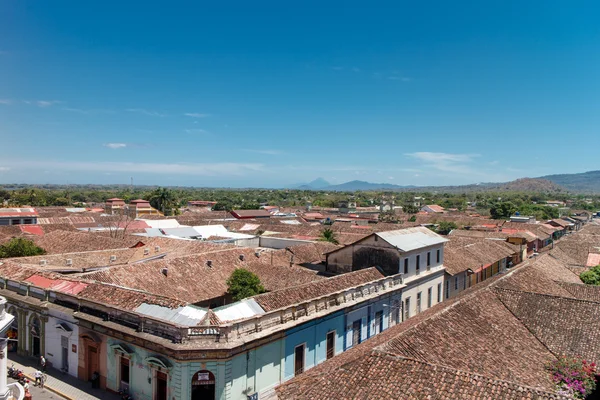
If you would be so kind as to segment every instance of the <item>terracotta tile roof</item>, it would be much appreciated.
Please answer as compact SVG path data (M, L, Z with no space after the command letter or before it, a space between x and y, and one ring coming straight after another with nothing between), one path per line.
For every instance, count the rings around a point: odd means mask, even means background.
M444 400L467 399L513 399L517 400L534 399L567 399L551 392L456 369L374 351L362 359L345 365L330 375L325 375L307 385L294 385L302 380L302 375L289 384L284 384L276 389L279 399L311 399L315 400L344 399L401 399L414 400L429 399Z
M474 271L480 267L489 265L511 256L515 253L515 249L507 245L507 243L500 240L488 239L468 238L457 236L450 236L450 241L446 243L444 250L444 265L449 274L454 275L470 269Z
M500 300L525 326L531 332L555 355L565 354L573 356L577 355L596 363L600 363L600 321L598 317L600 313L600 303L554 296L501 289L496 288L497 295Z
M234 217L239 218L244 218L265 217L269 217L272 215L266 210L262 209L260 210L235 210L231 211L231 213Z
M273 252L273 265L271 265L271 252L264 252L257 258L255 254L256 249L247 248L227 247L199 254L157 261L115 267L105 270L82 275L87 279L116 284L120 286L132 288L163 296L181 299L190 303L195 303L224 295L227 290L226 281L236 268L246 268L258 275L267 290L274 290L291 285L322 279L313 271L297 266L289 267L289 253L280 250ZM166 267L168 271L166 276L161 272ZM244 255L244 261L240 260L240 255ZM210 260L211 266L207 265Z
M587 300L596 302L600 303L600 287L598 286L588 285L580 283L576 283L558 282L558 286L559 285L572 295L572 297L582 300Z
M464 291L454 298L433 307L288 381L276 389L280 398L305 398L318 399L341 398L397 398L400 392L404 398L427 398L444 399L465 398L478 399L513 398L560 398L552 395L555 389L545 365L559 354L575 355L580 354L597 361L600 348L600 323L594 316L600 313L600 303L500 288L506 282L513 284L519 274L525 283L531 282L530 269L549 278L558 267L555 260L546 255L535 260L525 262L508 273L494 277ZM471 387L456 383L457 376L472 376ZM421 379L422 368L432 369ZM522 289L539 290L539 285L528 288L522 285Z
M302 285L296 285L288 288L259 295L253 298L266 312L280 308L330 294L367 283L375 280L384 278L383 274L375 268L370 268L357 271Z
M38 236L42 236L44 235L44 231L40 225L20 225L20 228L23 233L36 235Z
M319 263L325 260L324 254L331 251L341 247L341 246L326 242L316 242L299 245L294 245L287 248L294 254L294 261L296 264L311 263Z
M168 297L160 296L97 282L93 282L70 276L66 276L55 273L47 272L40 269L27 266L23 266L10 261L2 261L0 264L0 276L19 281L27 281L37 286L44 288L51 288L56 291L64 293L71 294L84 299L114 306L122 309L133 310L143 303L154 304L172 308L182 306L188 304L183 301Z
M78 270L85 268L105 267L124 264L128 263L132 257L136 254L137 249L123 248L125 249L115 249L94 251L56 254L49 254L37 256L13 258L12 261L22 264L29 264L39 266L48 269L60 268ZM41 265L42 260L46 261L46 267ZM70 264L66 264L69 259Z
M92 233L57 230L55 231L46 233L45 235L34 239L35 243L49 254L68 253L87 251L111 249L124 248L128 247L127 242L121 239L116 239Z

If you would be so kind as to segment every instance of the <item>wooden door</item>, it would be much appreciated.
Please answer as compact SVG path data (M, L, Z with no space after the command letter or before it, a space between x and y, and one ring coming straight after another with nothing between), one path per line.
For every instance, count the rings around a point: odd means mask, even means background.
M99 368L99 364L98 349L94 346L88 346L87 353L87 379L90 380L94 372L100 373Z

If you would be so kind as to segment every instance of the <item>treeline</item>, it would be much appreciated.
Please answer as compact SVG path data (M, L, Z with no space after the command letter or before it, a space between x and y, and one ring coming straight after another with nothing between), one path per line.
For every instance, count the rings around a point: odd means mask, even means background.
M396 206L402 206L405 212L415 213L420 209L414 204L437 204L447 209L466 210L468 206L477 213L499 218L504 218L517 211L525 215L534 215L541 219L556 218L558 212L557 208L544 205L547 200L572 201L571 208L593 211L600 210L600 196L577 196L565 194L553 194L522 192L483 192L456 194L457 193L372 191L344 192L325 192L321 191L273 189L225 189L174 187L167 188L144 186L104 186L92 185L70 186L6 185L0 188L0 198L5 206L86 206L103 203L109 198L118 197L128 202L139 198L149 200L154 207L168 214L186 205L188 201L194 200L217 201L216 210L247 209L255 209L264 204L303 209L309 201L314 207L338 207L341 201L354 201L358 207L377 206L385 203Z

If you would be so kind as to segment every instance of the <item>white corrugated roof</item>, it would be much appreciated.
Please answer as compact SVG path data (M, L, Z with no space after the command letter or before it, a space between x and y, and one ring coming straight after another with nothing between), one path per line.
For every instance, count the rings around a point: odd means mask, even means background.
M374 233L387 242L396 247L401 251L406 252L421 248L444 243L449 241L427 228L421 227L415 227L398 230Z
M231 321L251 317L257 315L264 314L265 312L254 299L245 299L238 302L217 308L213 309L213 311L221 321Z
M176 228L180 227L180 226L179 222L175 219L152 220L150 220L152 219L137 219L143 221L149 226L152 228Z
M143 303L134 310L139 313L168 321L185 326L195 326L203 319L208 310L194 306L188 306L172 309L152 304Z

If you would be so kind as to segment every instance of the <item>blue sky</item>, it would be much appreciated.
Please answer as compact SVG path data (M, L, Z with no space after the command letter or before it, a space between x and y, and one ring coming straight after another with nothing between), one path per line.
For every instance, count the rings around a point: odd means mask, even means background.
M308 181L320 176L335 184L355 179L411 185L439 185L511 180L519 177L599 169L598 152L600 117L600 4L593 1L511 1L355 2L351 1L257 2L26 1L8 0L0 3L0 182L53 183L130 183L191 186L272 187Z

